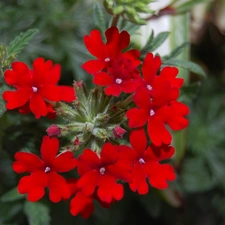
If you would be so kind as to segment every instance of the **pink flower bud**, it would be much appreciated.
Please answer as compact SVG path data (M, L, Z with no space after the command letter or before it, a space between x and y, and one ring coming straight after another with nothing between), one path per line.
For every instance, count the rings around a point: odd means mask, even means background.
M118 138L122 139L124 134L126 133L126 130L122 128L118 125L119 126L117 126L113 129L113 133L116 138Z
M56 137L60 136L61 132L61 128L54 124L52 125L51 126L47 128L46 133L47 131L48 136L52 137Z
M74 140L74 143L72 143L76 146L80 144L80 141L78 137Z

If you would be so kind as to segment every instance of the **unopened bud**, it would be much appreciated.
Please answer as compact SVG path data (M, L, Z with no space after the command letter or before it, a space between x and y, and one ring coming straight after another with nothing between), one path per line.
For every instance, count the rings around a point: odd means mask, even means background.
M78 137L77 136L73 143L75 146L79 145L80 143L80 141Z
M124 134L126 133L126 130L122 128L118 125L119 126L117 126L113 129L113 133L116 138L118 138L122 139Z
M48 136L52 137L56 137L60 136L61 132L61 128L54 124L52 125L51 126L47 128L46 133L47 131Z

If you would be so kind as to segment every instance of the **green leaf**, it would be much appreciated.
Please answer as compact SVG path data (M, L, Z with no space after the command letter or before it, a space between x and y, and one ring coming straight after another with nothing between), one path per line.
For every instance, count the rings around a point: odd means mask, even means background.
M10 220L22 210L22 205L23 207L22 203L0 203L0 224L2 224L2 222L8 222L6 221Z
M164 66L175 66L183 68L188 70L192 72L202 76L205 77L206 77L206 75L203 69L197 64L193 62L189 61L188 61L177 59L172 58L172 59L165 61L163 63Z
M183 13L189 11L197 4L202 2L206 3L205 2L209 0L190 0L192 1L184 2L186 3L179 5L181 6L176 7L176 12L179 13Z
M25 195L23 195L19 194L17 187L12 188L10 191L9 191L2 195L0 199L1 202L10 202L25 198Z
M170 54L163 57L161 58L164 60L168 60L172 58L174 58L178 56L182 53L182 50L188 46L190 45L188 44L190 43L186 42L182 44L173 50Z
M26 201L24 205L24 212L26 215L28 219L29 225L50 225L50 221L51 219L49 213L49 209L47 206L40 202L32 202Z
M106 29L106 22L104 13L104 9L100 4L96 2L93 6L93 13L95 26L96 26L100 29L103 34Z
M158 34L152 41L149 47L148 51L151 52L155 50L161 45L162 45L165 40L166 40L170 33L171 32L162 32Z
M215 180L208 168L205 162L202 158L196 158L192 159L186 159L182 167L181 182L184 189L188 192L194 192L194 193L198 192L207 191L211 189L215 183Z
M8 58L13 54L17 54L27 45L28 45L31 40L39 31L38 29L29 29L29 30L23 33L22 33L18 36L11 42L7 48L7 52Z

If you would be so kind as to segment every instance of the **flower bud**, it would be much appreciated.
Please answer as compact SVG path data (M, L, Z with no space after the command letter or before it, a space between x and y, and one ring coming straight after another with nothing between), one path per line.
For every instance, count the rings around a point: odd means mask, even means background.
M47 131L48 136L52 137L56 137L60 136L61 132L61 128L54 124L52 125L51 126L47 128L46 133Z
M116 126L113 130L113 135L117 138L118 138L122 139L124 134L126 133L126 130L122 128L118 125L119 126Z

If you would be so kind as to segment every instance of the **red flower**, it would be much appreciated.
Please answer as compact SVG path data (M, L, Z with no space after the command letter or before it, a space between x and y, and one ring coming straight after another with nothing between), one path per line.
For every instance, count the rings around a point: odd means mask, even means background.
M120 146L120 152L126 153L129 151L133 151L133 159L132 180L129 184L132 191L138 191L139 194L146 194L148 191L148 185L146 179L148 179L149 183L154 187L160 189L164 189L168 187L167 181L173 181L176 177L173 168L168 164L160 164L159 162L166 159L170 158L174 153L174 148L168 145L164 145L157 147L152 144L147 148L147 139L144 130L140 129L141 130L136 130L131 132L130 138L130 142L133 149L127 146ZM123 154L124 158L126 157L126 154Z
M173 67L165 67L159 72L161 64L161 60L159 56L154 57L152 53L148 53L145 58L143 64L142 68L143 80L143 84L139 86L141 87L145 87L150 93L151 97L157 96L160 91L166 86L168 90L168 91L165 95L165 100L169 101L176 100L179 95L179 89L183 84L184 80L181 78L177 78L178 72L179 72L177 68Z
M50 102L56 102L61 101L72 102L75 98L75 92L72 87L62 86L56 86L60 78L60 65L57 64L53 66L51 60L44 62L44 58L37 58L33 64L33 68L31 71L26 64L22 62L14 62L12 65L12 70L7 70L4 75L6 83L15 87L17 91L5 91L3 94L3 98L6 102L6 108L10 110L17 108L19 108L22 113L29 112L29 110L35 115L36 119L40 118L42 116L46 116L49 112L52 113L52 108L53 107L49 108Z
M27 172L31 174L20 179L18 187L19 194L24 194L28 193L28 201L37 201L43 197L45 192L46 186L49 190L49 196L51 201L55 202L59 202L63 198L69 198L71 194L65 179L56 172L67 172L71 170L76 167L77 162L73 155L73 153L69 151L66 151L58 155L57 154L59 147L59 143L58 139L54 138L49 138L48 136L44 136L43 141L41 147L41 159L32 153L24 152L16 152L15 157L16 161L12 164L14 172L21 173Z
M105 93L108 95L118 96L122 93L120 92L130 93L134 92L140 84L141 78L137 69L132 63L129 59L124 59L121 57L116 58L111 64L112 67L108 69L108 73L104 72L101 72L93 74L94 78L93 79L93 83L98 85L101 86L107 86L105 89Z
M188 126L188 120L184 117L190 112L187 106L181 103L175 101L168 104L167 102L166 93L170 90L170 86L165 86L157 96L152 99L148 90L144 88L140 88L134 95L133 99L135 103L139 108L133 108L127 111L126 115L129 120L128 125L132 128L141 127L147 124L148 132L149 137L153 144L159 146L163 144L170 144L172 138L168 130L166 129L165 124L169 125L171 129L176 130L180 130Z
M130 170L131 169L127 162L126 164L118 158L118 146L114 146L110 143L106 143L103 147L99 157L96 153L89 149L85 149L83 153L78 158L78 172L81 177L76 186L83 191L81 192L86 196L91 196L97 188L97 195L101 201L108 203L112 202L114 200L121 200L123 196L123 188L122 184L118 184L116 180L120 179L125 181L129 181L131 177Z
M92 30L89 37L87 34L84 38L84 42L89 52L97 58L97 59L88 61L82 65L82 68L88 72L88 73L93 74L103 70L104 68L108 68L111 67L111 62L115 59L120 55L124 56L122 57L131 60L133 64L133 65L138 66L141 62L137 59L140 55L139 51L135 50L130 50L122 54L122 50L126 48L129 45L130 41L130 36L126 31L122 31L120 34L117 27L112 27L108 29L107 29L105 33L106 38L107 40L106 44L103 43L100 31L98 30Z
M71 193L75 195L72 199L70 203L70 211L73 216L75 216L79 214L79 212L84 219L85 219L89 217L93 212L94 211L94 207L93 200L97 200L104 208L109 208L110 204L111 203L107 203L101 202L101 200L97 197L96 192L93 195L89 196L85 196L77 186L77 183L78 179L72 178L66 181L70 189Z

